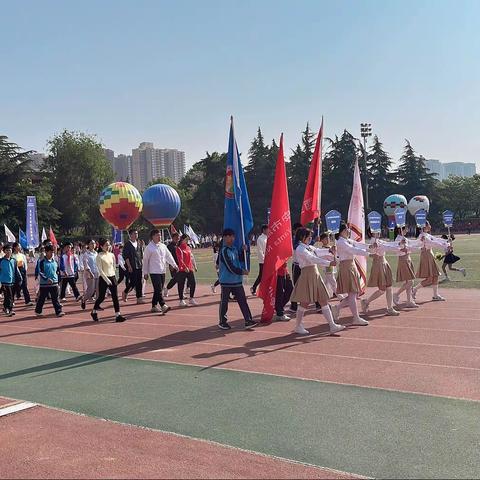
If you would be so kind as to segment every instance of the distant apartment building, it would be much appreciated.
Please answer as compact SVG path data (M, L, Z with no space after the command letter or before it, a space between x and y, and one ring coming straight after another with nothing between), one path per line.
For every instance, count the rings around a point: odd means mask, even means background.
M115 156L115 154L113 150L105 148L104 151L105 157L112 163L113 163Z
M129 155L119 154L114 160L113 171L114 169L115 177L115 181L132 181L131 162L133 156Z
M464 177L470 177L476 174L476 167L475 163L453 162L447 163L443 163L438 160L434 159L429 159L425 161L427 169L432 173L437 173L436 179L441 180L448 178L448 176L452 175Z
M131 171L132 175L131 180L134 185L141 190L144 190L149 183L156 178L165 177L171 178L176 184L182 179L185 174L185 153L174 149L161 149L155 148L152 142L142 142L137 149L132 149L131 166Z

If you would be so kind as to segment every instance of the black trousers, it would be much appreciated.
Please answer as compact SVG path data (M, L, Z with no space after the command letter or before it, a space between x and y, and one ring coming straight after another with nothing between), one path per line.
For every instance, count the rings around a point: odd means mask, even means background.
M65 298L66 290L67 285L70 285L74 294L74 295L77 300L80 296L80 294L76 285L76 282L75 277L63 277L61 281L60 298L63 299Z
M127 285L127 281L126 270L123 270L120 266L119 269L119 276L117 284L118 286L125 278L125 282Z
M36 305L35 312L38 313L42 313L43 308L46 298L50 297L52 304L57 315L62 312L62 308L59 302L58 295L59 293L57 285L45 286L41 285L39 290L39 294Z
M150 274L150 278L152 283L153 288L152 307L155 307L158 303L161 306L165 305L165 302L163 298L163 289L165 281L165 274Z
M300 268L297 264L293 264L292 267L292 273L293 285L295 285L299 278L301 273L301 269ZM296 302L291 302L291 310L296 311L298 307L298 303Z
M188 286L190 290L190 298L194 297L196 286L196 282L194 272L181 272L181 271L176 274L178 285L178 291L179 299L182 300L184 299L184 295L183 297L185 286L186 281Z
M167 285L167 289L169 290L174 287L177 282L177 276L178 272L174 270L170 270L171 278L168 284Z
M22 293L26 304L30 303L31 299L30 294L28 290L27 279L27 273L24 267L20 271L20 272L22 276L22 283L15 286L15 290L16 296L19 300L20 296L21 292Z
M245 321L252 319L252 315L248 305L245 293L243 286L227 286L221 285L221 300L219 310L219 322L222 323L227 322L226 313L227 315L229 298L232 293L239 306Z
M105 280L101 276L99 279L98 297L94 305L94 310L98 310L101 304L105 300L107 288L109 290L112 298L115 313L120 312L120 308L119 303L117 286L116 277L115 276L111 277L108 277L112 285L108 285Z
M142 270L140 269L135 269L131 272L128 272L126 284L126 287L124 291L127 295L131 290L135 289L137 299L142 297L143 293L143 284L142 286L143 281Z
M252 290L255 292L257 288L261 281L263 270L263 263L259 263L259 272L257 277L253 285L252 286Z
M276 315L280 316L284 315L284 307L288 302L292 293L293 289L293 284L289 276L277 276L277 281L275 302Z
M3 290L4 298L3 307L6 312L10 312L13 308L14 298L14 285L7 285L3 284Z

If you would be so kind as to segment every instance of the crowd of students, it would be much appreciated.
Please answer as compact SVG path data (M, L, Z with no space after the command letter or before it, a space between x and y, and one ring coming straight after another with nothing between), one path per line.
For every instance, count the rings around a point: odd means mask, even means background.
M352 241L347 224L342 224L334 239L325 233L314 238L313 231L298 224L293 225L293 240L294 250L291 276L286 263L278 270L274 321L290 321L292 315L296 315L294 333L301 335L309 334L303 323L305 312L311 307L324 316L333 334L346 328L338 323L342 308L348 307L353 317L352 324L361 326L369 324L360 314L358 300L363 314L367 316L371 303L385 296L386 315L398 316L402 293L406 294L405 308L418 308L415 298L419 288L431 286L433 291L432 301L444 301L438 290L440 273L432 249L441 250L445 275L447 266L466 275L465 269L457 269L451 266L460 258L453 254L452 237L439 238L431 235L431 229L428 223L414 240L406 237L406 228L397 229L395 241L389 242L381 239L377 233L369 234L370 241L366 243ZM158 228L151 231L148 245L141 241L136 230L131 229L124 245L112 245L108 239L90 240L86 243L74 245L68 242L59 247L47 240L41 245L35 265L36 296L35 313L42 316L45 301L49 299L57 316L64 316L62 307L69 292L85 311L88 303L93 303L90 314L93 321L98 322L103 303L108 294L111 298L116 323L127 320L121 313L120 298L126 303L130 293L134 292L138 304L145 304L145 282L149 279L152 285L151 314L165 315L171 308L166 303L170 290L177 286L179 307L195 306L196 278L197 265L187 235L174 233L168 245L164 245ZM246 329L256 325L248 304L243 284L244 276L249 274L243 261L244 251L239 251L234 247L235 231L226 228L220 240L213 242L214 263L218 279L211 287L213 294L220 285L219 329L230 330L227 315L229 301L237 301L244 318ZM18 243L0 245L0 279L5 315L13 316L15 303L23 296L26 306L33 306L28 284L28 260ZM263 225L256 243L260 272L249 291L254 297L261 282L269 226ZM354 259L359 256L372 257L367 286L376 289L368 296L363 294L360 275ZM394 275L385 255L397 255L398 263L395 280L402 285L394 292ZM420 261L416 273L410 255L414 251L420 251ZM119 289L123 281L124 287L120 296ZM167 284L167 269L171 275ZM415 278L422 280L414 285Z

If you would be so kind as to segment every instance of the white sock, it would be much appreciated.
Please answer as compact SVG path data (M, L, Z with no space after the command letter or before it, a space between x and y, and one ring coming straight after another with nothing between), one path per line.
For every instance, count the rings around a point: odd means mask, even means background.
M387 287L386 292L387 308L389 309L393 309L393 296L392 287Z
M303 326L303 322L302 324L304 314L306 310L305 308L299 305L297 309L296 316L296 328L304 327Z
M359 317L359 315L357 303L357 294L355 293L349 293L347 299L350 309L354 319L360 318Z
M407 298L407 302L410 303L412 302L412 294L413 282L414 281L410 280L404 284L404 288L406 285L406 289L405 287Z
M438 284L434 284L432 287L433 291L433 295L436 297L439 296L438 287L439 289Z
M378 290L377 290L368 297L367 302L369 304L384 294L384 291Z
M328 323L330 327L331 328L335 326L336 326L336 324L333 318L333 315L331 311L331 307L328 305L324 306L326 307L322 307L322 312Z

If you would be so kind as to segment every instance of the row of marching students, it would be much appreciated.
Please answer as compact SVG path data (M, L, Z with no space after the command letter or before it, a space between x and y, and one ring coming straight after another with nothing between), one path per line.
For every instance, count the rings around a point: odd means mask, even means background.
M386 316L398 316L400 312L394 308L400 305L400 295L406 291L407 302L404 306L408 308L418 308L414 298L419 288L431 286L433 290L433 301L444 301L438 290L438 281L440 274L431 248L438 248L448 252L451 248L451 241L431 236L431 228L427 221L426 226L420 231L417 240L406 239L406 228L399 228L394 242L382 241L377 234L370 235L372 241L368 244L356 241L350 238L350 232L346 224L341 224L336 239L336 244L330 247L326 233L321 236L322 247L318 248L313 245L313 232L299 224L294 225L295 238L292 270L294 287L291 293L291 311L296 314L296 322L294 332L301 335L309 334L303 323L304 314L310 305L315 304L318 313L322 312L329 325L330 333L337 333L346 327L337 323L342 308L349 307L353 318L352 325L361 326L368 326L368 321L361 317L357 302L362 290L359 273L355 263L355 256L372 257L372 264L367 286L377 288L370 296L361 300L362 313L367 314L371 303L382 296L386 297ZM388 252L399 257L395 281L403 283L397 292L393 292L393 276L391 268L385 256ZM274 320L289 320L289 317L279 315L279 296L286 304L289 294L282 281L277 288L277 314ZM414 251L420 251L420 262L416 275L410 255ZM336 296L340 301L335 305L330 305L329 301L332 296ZM324 269L325 282L320 274L319 267ZM413 282L415 278L423 279L414 287ZM336 279L334 273L337 268L338 272ZM285 276L280 272L279 279Z

